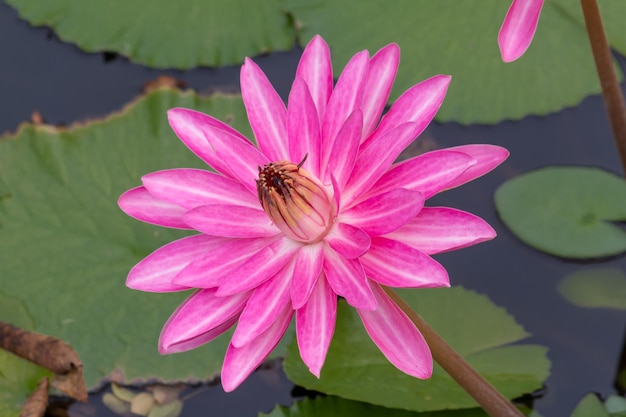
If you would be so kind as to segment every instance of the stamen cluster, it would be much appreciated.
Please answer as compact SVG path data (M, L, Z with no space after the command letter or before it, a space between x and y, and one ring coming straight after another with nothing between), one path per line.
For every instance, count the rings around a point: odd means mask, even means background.
M284 160L265 164L262 168L258 166L259 176L256 181L259 201L264 210L276 226L288 236L296 240L304 242L315 242L323 238L332 224L332 207L323 186L308 172L300 167L304 161L298 164Z

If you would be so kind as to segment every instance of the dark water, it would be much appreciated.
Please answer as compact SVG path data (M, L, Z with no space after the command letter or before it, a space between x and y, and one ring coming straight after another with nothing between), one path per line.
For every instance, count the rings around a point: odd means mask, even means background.
M535 401L536 408L544 417L568 415L585 393L592 391L605 395L616 393L614 382L625 336L626 312L603 309L583 309L572 306L562 299L556 289L558 282L568 274L585 268L616 267L626 270L626 260L623 256L592 263L564 261L539 252L520 243L497 218L493 204L493 191L506 180L520 173L548 165L574 165L599 166L619 174L621 170L600 97L589 97L578 106L546 117L528 117L519 122L503 122L493 126L462 126L452 123L431 125L422 137L422 142L429 146L443 147L469 143L493 143L507 147L512 152L509 160L488 176L429 200L429 205L443 205L461 208L483 217L497 230L499 237L494 241L437 257L448 268L453 285L462 285L488 295L497 304L505 307L533 335L524 342L548 345L553 368L543 396ZM38 110L49 124L67 124L77 120L104 116L124 105L139 94L144 83L162 75L169 75L185 81L189 87L205 93L215 88L237 90L239 66L216 69L203 68L190 71L150 70L112 54L88 54L80 52L75 46L59 41L48 29L31 27L19 20L15 11L0 3L0 132L13 131L19 123L29 119L34 110ZM204 416L209 409L212 415L245 417L270 410L275 403L289 404L292 385L275 366L254 374L236 393L226 395L218 385L204 386L186 402L183 417ZM255 58L282 95L286 97L301 50L297 48L292 51ZM112 415L95 396L89 404L69 407L71 416L95 415L104 416Z

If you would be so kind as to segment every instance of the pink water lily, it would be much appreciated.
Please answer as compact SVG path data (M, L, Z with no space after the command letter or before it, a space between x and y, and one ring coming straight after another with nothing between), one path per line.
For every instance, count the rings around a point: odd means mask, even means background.
M534 36L543 4L545 0L513 0L505 18L499 33L498 40L502 58L504 62L511 62L516 60L523 55L530 45Z
M181 239L156 250L130 270L126 285L142 291L163 292L196 289L171 316L161 332L159 347L161 353L179 352L205 344L237 324L225 356L221 377L225 391L234 390L273 350L295 315L297 341L302 358L312 373L319 377L334 331L338 295L357 310L369 335L392 364L409 375L427 379L432 373L432 357L424 338L402 310L394 304L380 286L427 288L449 286L447 271L429 255L477 244L495 236L494 230L479 217L447 207L424 207L424 201L436 193L462 184L489 172L509 155L505 149L489 145L469 145L429 152L394 165L395 158L429 125L443 100L451 78L441 74L410 87L381 119L399 64L399 47L392 43L370 57L367 51L358 52L348 63L334 87L329 48L318 35L305 47L286 107L260 68L248 58L241 70L242 96L258 147L228 125L197 111L179 108L168 111L170 124L183 143L217 172L192 169L173 169L150 173L142 178L143 185L123 193L118 203L126 213L142 221L167 227L196 230L201 233Z

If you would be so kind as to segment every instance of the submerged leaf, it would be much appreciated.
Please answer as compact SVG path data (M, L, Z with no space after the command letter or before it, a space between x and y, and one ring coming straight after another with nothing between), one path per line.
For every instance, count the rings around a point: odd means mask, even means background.
M502 346L523 339L528 335L504 309L495 306L486 297L464 289L458 287L449 289L415 289L398 291L407 302L456 350L505 396L513 398L540 388L549 371L550 364L546 356L546 348L534 345ZM295 343L289 346L284 366L287 375L297 384L316 391L393 408L400 408L418 411L476 407L474 400L453 381L440 367L436 366L432 377L428 380L420 380L404 374L391 365L371 341L364 330L357 313L348 308L345 302L340 302L335 334L319 380L312 375L301 361Z
M517 176L504 184L495 192L495 204L501 219L519 239L539 250L558 256L570 258L591 258L615 255L626 251L626 233L619 227L609 222L626 221L626 181L622 178L597 168L581 167L548 167Z
M183 384L171 385L153 385L146 387L146 391L138 392L132 391L112 382L111 387L112 392L106 393L103 397L103 401L106 406L113 411L119 414L130 412L138 415L150 417L176 417L181 413L183 406L183 402L178 397L184 386Z
M626 310L626 276L621 269L608 268L606 269L590 269L574 272L563 279L558 286L558 290L565 299L576 306L594 308L610 308Z
M147 417L178 417L182 411L183 407L183 402L179 400L176 400L169 403L161 405L156 405L153 407Z
M619 415L620 417L626 415L626 398L616 395L609 395L605 401L605 407L611 415Z
M123 400L111 393L108 392L103 395L102 400L103 404L112 411L117 414L121 415L130 412L130 403Z
M115 383L111 383L111 390L113 395L117 398L121 400L129 403L134 399L137 394L137 393L121 386Z
M146 392L141 392L134 397L131 402L130 407L130 411L135 414L143 416L147 416L155 404L154 397L150 393Z

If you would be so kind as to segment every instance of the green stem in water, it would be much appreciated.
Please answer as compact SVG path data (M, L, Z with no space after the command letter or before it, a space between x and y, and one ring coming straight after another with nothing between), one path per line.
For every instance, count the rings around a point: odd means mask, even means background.
M583 12L588 35L592 50L599 79L601 84L604 101L611 126L618 150L624 174L626 175L626 106L613 64L613 60L604 29L602 20L596 0L581 0L581 4Z
M402 309L421 332L430 348L434 359L469 395L473 397L484 410L492 417L525 417L508 399L503 396L473 368L442 338L392 289L388 287L382 287L388 296Z

